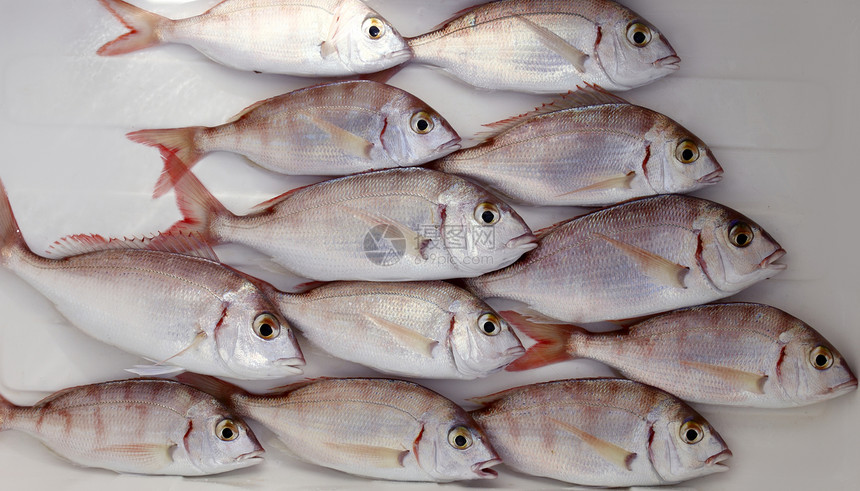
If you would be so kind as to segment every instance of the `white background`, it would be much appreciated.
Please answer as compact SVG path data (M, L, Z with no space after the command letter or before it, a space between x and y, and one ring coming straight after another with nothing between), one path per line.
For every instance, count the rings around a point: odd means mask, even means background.
M736 208L765 227L787 249L787 271L734 297L774 305L804 319L830 340L856 368L860 363L860 291L857 254L858 114L857 80L860 75L860 3L847 0L623 0L664 32L683 60L679 73L623 95L633 102L668 114L707 142L725 169L724 182L696 194ZM252 102L314 83L307 79L239 72L213 64L188 46L164 46L114 58L96 57L95 49L125 31L95 0L46 0L38 2L0 1L0 150L0 173L24 235L33 250L43 252L55 239L68 234L134 235L163 229L179 217L171 194L154 202L149 197L162 165L156 150L127 141L123 134L134 129L219 124ZM699 407L735 452L730 471L684 484L699 489L846 489L860 482L858 396L854 394L807 408L776 410ZM122 369L142 361L92 340L67 325L45 300L10 272L0 272L0 392L18 404L31 404L56 389L126 376ZM290 460L266 431L257 432L269 450L264 465L208 479L123 476L106 471L77 468L56 458L33 438L17 432L0 433L0 472L4 489L166 489L184 491L220 483L222 489L361 488L402 489L403 483L377 483ZM526 111L549 98L502 92L479 92L427 68L412 65L390 81L430 103L467 139L482 125ZM251 166L235 155L215 153L194 169L215 195L236 212L315 178L276 176ZM456 401L533 381L612 373L595 362L576 361L514 376L505 372L481 381L424 383ZM418 35L477 0L367 0L406 36ZM309 375L372 375L371 371L326 357L305 344ZM554 488L563 483L523 476L503 468L498 480L456 484L445 487ZM216 1L152 0L136 4L174 18L203 12ZM574 208L520 209L534 230L582 212ZM247 252L228 247L218 251L224 261L250 262Z

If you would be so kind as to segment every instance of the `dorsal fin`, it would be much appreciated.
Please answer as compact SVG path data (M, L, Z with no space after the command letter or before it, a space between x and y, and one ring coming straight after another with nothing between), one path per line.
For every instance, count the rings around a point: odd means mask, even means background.
M466 400L473 403L481 405L483 407L487 406L497 401L502 399L515 392L523 389L523 387L515 387L484 396L480 396L471 398L467 398Z
M428 33L432 33L433 32L441 29L450 23L458 19L463 16L469 12L477 9L480 5L476 5L474 6L466 7L455 13L442 22L438 24L429 30Z
M80 234L63 237L50 246L46 253L57 259L94 252L112 250L154 250L192 256L219 262L218 258L212 247L195 234L177 231L164 233L147 237L106 238L97 234Z
M261 106L271 101L275 97L259 101L258 101L248 106L224 123L227 124L233 123L239 120L249 113Z
M546 227L540 229L534 232L534 234L539 241L545 237L567 223L576 218L575 216L574 218L566 219L555 223Z

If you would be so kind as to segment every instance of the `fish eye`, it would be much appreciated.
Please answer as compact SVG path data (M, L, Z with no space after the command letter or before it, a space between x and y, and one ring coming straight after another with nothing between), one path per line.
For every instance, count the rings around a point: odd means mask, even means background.
M216 436L223 441L232 441L239 437L239 430L237 425L233 421L229 419L225 419L219 423L216 427Z
M455 448L461 450L467 449L472 445L473 441L471 433L468 428L461 426L453 428L449 433L448 438L449 444Z
M364 21L363 28L364 31L369 38L375 40L381 38L385 33L385 25L380 19L376 18L369 18Z
M500 333L502 329L501 324L497 316L491 313L485 313L478 318L478 328L485 334L489 336L494 336Z
M746 247L752 242L754 235L752 228L747 224L743 222L738 222L730 227L729 234L729 238L732 244L740 248Z
M267 313L261 313L255 319L253 325L254 331L257 336L265 340L270 340L276 338L280 333L281 329L280 324L277 318L271 314Z
M422 135L430 132L434 127L434 123L431 115L423 110L413 115L410 121L410 126L414 132Z
M813 367L819 370L825 370L831 367L833 363L833 357L831 352L826 346L816 346L810 353L810 362L812 363Z
M636 22L631 24L627 28L627 38L630 43L637 47L645 47L652 41L652 33L649 27L641 23Z
M704 435L704 431L701 425L694 421L687 421L680 427L680 437L686 444L695 444L702 440Z
M480 204L475 208L474 217L481 225L494 225L500 220L501 216L500 210L495 204L486 202Z
M694 162L699 158L700 154L698 146L692 140L682 140L676 148L675 156L677 160L684 164L690 164Z

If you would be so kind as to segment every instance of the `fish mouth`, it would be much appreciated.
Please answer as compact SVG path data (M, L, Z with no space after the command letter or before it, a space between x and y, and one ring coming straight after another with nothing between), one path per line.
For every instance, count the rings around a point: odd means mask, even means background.
M833 394L840 394L849 392L858 389L858 379L853 379L833 387L828 390L828 393Z
M723 177L724 172L722 169L718 169L696 180L698 183L707 184L713 184L721 181Z
M718 466L718 469L723 470L728 470L728 466L726 464L722 463L733 456L732 452L728 449L726 449L708 458L705 462L705 466Z
M461 147L461 137L457 137L437 147L436 152L451 152L459 150Z
M774 252L763 260L761 262L759 265L759 269L766 269L780 271L786 269L788 265L780 264L775 262L783 257L786 253L785 249L780 248Z
M496 458L475 464L470 468L479 478L486 479L493 479L497 477L498 473L494 470L489 468L502 463L501 459Z
M261 449L239 455L236 459L237 462L257 463L262 461L265 450Z
M392 60L401 59L399 58L409 59L413 57L413 53L411 48L408 47L401 49L387 53L382 57L385 59Z
M521 249L526 252L534 249L538 246L537 237L533 233L529 232L514 238L508 241L505 245L506 248L513 249Z
M279 367L292 374L299 374L303 373L303 369L299 367L303 367L306 363L303 358L295 358L284 358L278 359L273 362L275 366Z
M681 58L674 54L657 60L652 64L657 68L673 70L677 70L681 67L679 65L681 61Z

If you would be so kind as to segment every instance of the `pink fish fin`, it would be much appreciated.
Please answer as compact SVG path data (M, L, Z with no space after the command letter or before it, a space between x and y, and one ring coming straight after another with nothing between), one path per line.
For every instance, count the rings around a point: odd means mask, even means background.
M183 234L187 236L193 236L205 243L212 245L217 243L217 238L213 236L210 228L211 220L217 216L233 216L230 212L219 202L176 156L170 156L165 163L165 168L170 177L175 190L177 205L184 218L176 223L161 236L153 237L151 248L158 249L159 242L175 234Z
M249 213L256 213L268 211L270 209L274 206L289 198L294 194L300 191L318 184L320 183L313 183L295 188L288 191L268 200L262 202L252 207Z
M45 253L56 258L61 258L100 251L111 250L156 250L193 256L215 261L219 261L212 247L207 244L194 234L176 232L172 233L165 233L150 237L112 238L107 239L99 235L78 234L64 237L54 242Z
M575 436L588 445L596 453L608 462L613 464L623 470L632 471L631 465L637 454L593 435L575 426L551 417L546 418L562 429L562 430Z
M232 395L237 394L247 394L244 390L239 387L212 376L198 374L190 372L185 372L174 377L177 381L195 388L222 401L229 401Z
M685 278L689 272L690 268L673 262L661 256L646 250L609 237L595 232L594 236L603 240L612 245L623 254L637 264L642 273L658 282L673 287L686 289Z
M379 329L387 333L397 341L401 345L420 355L427 357L432 357L432 351L439 343L409 328L380 317L365 313L363 316Z
M167 161L173 156L179 159L189 169L195 165L205 154L195 144L195 137L206 128L199 126L182 128L141 130L128 133L127 138L135 142L154 147L160 151L165 167L156 184L153 198L158 198L171 189L173 185L167 167Z
M480 397L466 398L467 402L468 401L485 407L505 398L512 394L522 390L527 387L515 387Z
M337 205L346 211L349 212L358 219L362 220L370 227L381 225L386 225L399 231L405 239L405 252L415 259L427 259L427 250L432 240L411 229L406 225L379 212L375 213L371 213L360 209L344 205Z
M208 336L206 332L202 330L199 330L188 346L187 346L171 356L157 363L157 365L161 365L165 364L171 360L182 355L183 354L194 348L207 338ZM226 308L225 311L223 315L226 315Z
M331 379L331 377L317 377L303 380L280 386L273 387L267 390L267 393L271 394L275 393L279 394L283 394L298 390L321 381Z
M589 55L572 45L566 40L546 27L542 26L522 15L516 16L530 31L538 37L542 44L572 64L579 73L585 73L585 62L589 59Z
M375 468L399 468L404 467L404 461L406 456L410 453L409 450L405 450L359 444L353 444L333 442L325 442L322 444L338 454L341 459L356 462L361 462Z
M542 321L547 319L538 319L530 315L524 315L514 311L502 311L498 313L509 323L518 330L537 341L538 342L529 348L524 355L514 361L506 367L506 371L521 371L540 367L572 359L575 357L567 349L568 341L573 334L578 332L585 333L584 329L574 325L559 323L547 323Z
M161 365L155 364L153 365L136 365L124 370L137 375L140 377L155 378L174 376L185 371L185 369L181 367L169 365Z
M9 254L3 254L7 251L18 251L32 254L26 243L15 218L3 183L0 180L0 264L4 263Z
M332 20L325 38L320 45L320 56L325 59L332 55L337 53L337 43L340 39L348 34L349 30L347 29L341 29L343 22L341 19L342 11L344 8L346 2L339 2L339 3L332 13Z
M423 423L420 430L413 442L412 451L414 457L420 468L421 464L419 457L420 454L419 449L420 442L424 434L425 429L425 425Z
M552 233L575 218L569 218L538 230L534 232L534 234L538 240L542 240L546 236Z
M173 453L178 444L163 443L165 444L137 444L115 445L97 448L93 450L95 453L113 457L119 456L126 460L132 461L151 471L157 471L173 463Z
M649 318L654 317L651 315L642 316L627 318L610 320L606 321L617 326L627 329Z
M710 375L716 377L723 382L738 390L746 391L755 394L764 394L764 386L768 379L768 376L723 366L709 364L705 363L681 360L679 363L688 370L700 371Z
M369 81L386 84L407 65L404 63L381 71L369 74L364 74L358 77L359 80Z
M284 97L284 95L280 95L282 96L277 96L267 99L255 102L248 106L228 120L225 124L229 124L234 123L245 117L251 113L258 108L267 104L277 99Z
M107 43L97 50L97 54L104 56L112 56L131 52L163 43L160 34L161 29L174 21L167 18L134 6L121 0L98 0L102 5L130 31Z
M330 282L324 281L311 280L296 285L290 289L287 293L295 294L304 293L319 287Z
M631 183L636 175L635 171L627 172L629 173L612 176L587 186L582 187L556 196L557 197L561 197L583 192L604 189L617 189L624 190L631 189Z
M340 127L323 118L317 116L304 111L296 114L301 117L327 134L338 149L346 154L357 158L366 159L370 159L373 143L362 137Z

